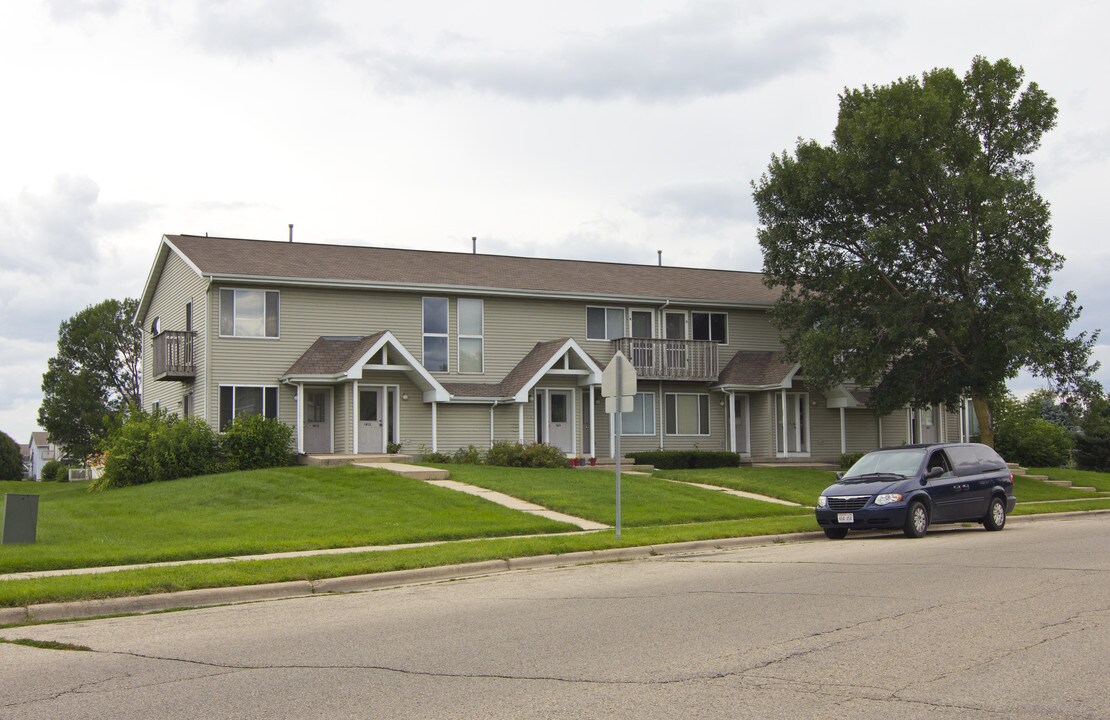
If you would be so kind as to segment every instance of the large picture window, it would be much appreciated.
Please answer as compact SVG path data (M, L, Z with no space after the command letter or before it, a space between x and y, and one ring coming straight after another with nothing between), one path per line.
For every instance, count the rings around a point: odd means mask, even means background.
M279 292L273 291L223 288L220 292L219 334L223 336L246 337L264 337L275 338L279 336Z
M611 340L620 338L625 336L625 312L624 308L587 307L586 311L587 317L587 340Z
M423 301L423 364L431 372L448 372L449 368L448 354L448 300L444 298L425 297Z
M667 435L706 435L710 434L709 421L709 394L688 394L668 393L665 398L665 413L666 419L665 430Z
M461 298L457 301L458 321L458 367L460 373L484 373L484 302L480 299L473 299Z
M219 427L221 431L225 430L234 418L243 415L260 414L268 418L276 419L278 415L278 388L274 386L219 386Z
M691 321L692 339L699 340L713 340L726 345L728 341L727 324L727 314L722 312L691 312Z
M621 435L633 435L652 436L656 433L655 416L655 393L637 393L634 397L634 404L632 412L622 413L621 424Z

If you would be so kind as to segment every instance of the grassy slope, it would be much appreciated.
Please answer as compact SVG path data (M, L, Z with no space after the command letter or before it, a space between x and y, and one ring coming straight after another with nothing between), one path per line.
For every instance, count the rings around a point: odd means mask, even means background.
M1072 481L1075 486L1095 487L1099 491L1110 492L1110 473L1060 468L1029 468L1028 473L1047 476L1051 479Z
M453 479L502 492L512 496L525 499L551 509L608 524L615 524L615 476L610 472L566 469L522 470L511 468L465 465L449 465ZM622 525L628 527L800 514L806 510L755 501L648 477L622 475Z
M118 564L322 548L568 531L575 527L504 508L464 494L372 469L295 467L190 478L89 494L86 484L0 483L0 492L40 493L37 544L0 546L0 573L53 568Z
M1015 476L1015 488L1014 493L1018 499L1019 503L1052 500L1063 500L1083 498L1102 498L1107 497L1096 492L1075 490L1070 488L1053 485L1040 480L1031 479L1020 476Z

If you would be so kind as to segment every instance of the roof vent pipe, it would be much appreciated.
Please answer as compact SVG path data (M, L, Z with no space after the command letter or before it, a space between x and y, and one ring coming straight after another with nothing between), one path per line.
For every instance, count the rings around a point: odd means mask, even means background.
M661 268L662 264L662 250L657 250L658 256L658 264Z
M477 237L476 236L472 236L472 254L477 254L476 245L477 241Z
M289 242L292 243L293 241L293 227L294 227L292 223L290 223L289 225L288 223L289 235Z

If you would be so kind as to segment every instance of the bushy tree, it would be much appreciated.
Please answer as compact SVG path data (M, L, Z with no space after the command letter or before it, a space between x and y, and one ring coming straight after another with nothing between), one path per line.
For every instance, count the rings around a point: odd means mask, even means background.
M1079 433L1076 437L1075 458L1076 465L1081 469L1103 471L1110 471L1110 396L1100 396L1090 403L1084 415Z
M92 455L98 442L107 436L115 416L130 405L138 406L140 398L141 329L131 323L138 303L133 299L118 300L110 299L85 308L60 325L57 354L49 360L47 372L43 375L42 388L44 396L38 415L39 424L50 434L52 441L66 448L67 454L75 459Z
M1098 334L1067 334L1081 310L1073 293L1049 297L1048 286L1064 259L1049 247L1050 211L1035 187L1031 155L1057 120L1056 102L1035 83L1024 84L1024 70L1005 59L993 63L977 56L963 79L946 67L884 85L844 91L831 145L800 140L793 154L776 155L754 188L766 282L783 291L772 311L790 358L800 362L809 383L823 388L851 379L873 387L872 404L883 414L906 405L927 406L971 396L985 443L994 443L988 403L1022 367L1051 380L1065 398L1090 392L1093 385L1091 351Z
M1064 466L1068 462L1073 444L1072 436L1066 428L1043 418L1039 413L1043 406L1043 397L1031 397L1022 402L1017 401L1012 395L1006 394L992 402L992 414L996 422L995 448L1005 459L1025 466L1044 467Z
M22 458L18 444L6 433L0 431L0 480L21 480L23 476L23 465Z
M253 414L239 416L234 419L221 437L220 443L229 470L248 470L282 466L291 464L293 460L292 444L293 440L293 429L279 420Z

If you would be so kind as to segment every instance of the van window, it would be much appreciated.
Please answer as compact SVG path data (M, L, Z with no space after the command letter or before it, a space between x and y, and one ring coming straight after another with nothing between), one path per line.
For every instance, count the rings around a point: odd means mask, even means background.
M954 446L945 448L953 464L953 468L958 475L967 475L979 472L980 462L977 451L974 446Z

